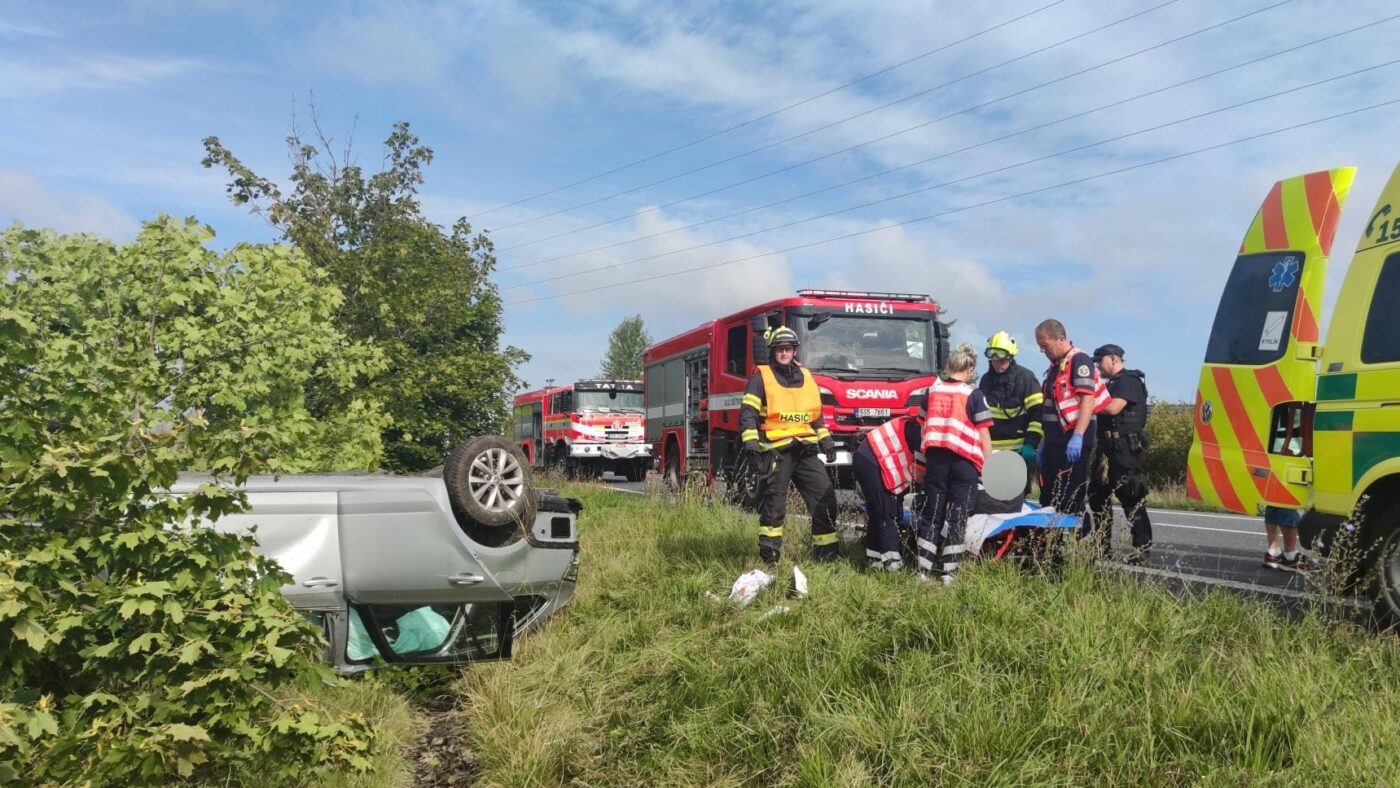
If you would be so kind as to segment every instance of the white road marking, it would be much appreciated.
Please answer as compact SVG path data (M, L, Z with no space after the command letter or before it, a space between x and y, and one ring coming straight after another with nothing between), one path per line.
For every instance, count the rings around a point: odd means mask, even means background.
M1261 593L1297 599L1335 603L1357 610L1366 610L1370 606L1363 600L1352 598L1342 598L1293 589L1264 586L1238 581L1146 567L1122 565L1107 565L1110 569L1149 576L1179 580L1223 587L1255 593Z
M1262 523L1262 516L1254 516L1235 514L1227 514L1165 509L1149 508L1148 511L1151 514L1161 514L1211 518L1234 519L1250 520L1255 522Z
M1152 522L1153 528L1163 527L1196 530L1230 534L1236 534L1263 538L1267 535L1262 530L1256 531L1247 531L1230 529L1162 522L1154 520Z

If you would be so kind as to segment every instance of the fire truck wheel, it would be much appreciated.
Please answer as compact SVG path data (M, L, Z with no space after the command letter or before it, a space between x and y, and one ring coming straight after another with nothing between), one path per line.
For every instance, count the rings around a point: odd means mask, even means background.
M640 462L631 464L626 470L625 477L629 482L640 482L645 480L647 473L647 465Z
M679 470L680 460L678 446L674 441L667 444L665 459L665 469L664 478L667 486L672 490L678 493L682 491L684 486L684 480Z
M757 470L754 465L755 457L744 452L739 458L733 470L726 479L725 492L726 502L748 511L757 511L762 496L761 481Z
M526 528L533 523L537 509L537 497L532 483L530 467L518 449L503 437L487 435L468 439L451 453L444 464L443 477L453 511L459 524L472 539L487 546L504 546L523 538Z

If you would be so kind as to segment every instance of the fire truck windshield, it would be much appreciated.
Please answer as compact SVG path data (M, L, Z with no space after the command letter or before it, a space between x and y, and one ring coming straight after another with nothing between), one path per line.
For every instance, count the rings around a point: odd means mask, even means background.
M582 391L576 390L574 407L576 411L593 410L601 411L634 412L639 413L644 412L643 403L643 393L633 391Z
M799 353L803 364L813 371L836 376L864 373L895 377L908 377L933 374L935 370L934 345L932 341L932 319L928 317L867 316L836 313L811 328L807 318L797 317L789 322L797 329L802 344Z

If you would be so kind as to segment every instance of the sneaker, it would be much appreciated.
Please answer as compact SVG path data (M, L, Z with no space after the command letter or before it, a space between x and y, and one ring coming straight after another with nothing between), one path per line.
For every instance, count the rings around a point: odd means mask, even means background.
M1272 569L1281 569L1283 560L1282 555L1276 555L1267 553L1261 565L1265 568Z
M943 586L950 586L954 584L956 580L956 575L950 574L945 574L941 576L941 579Z

